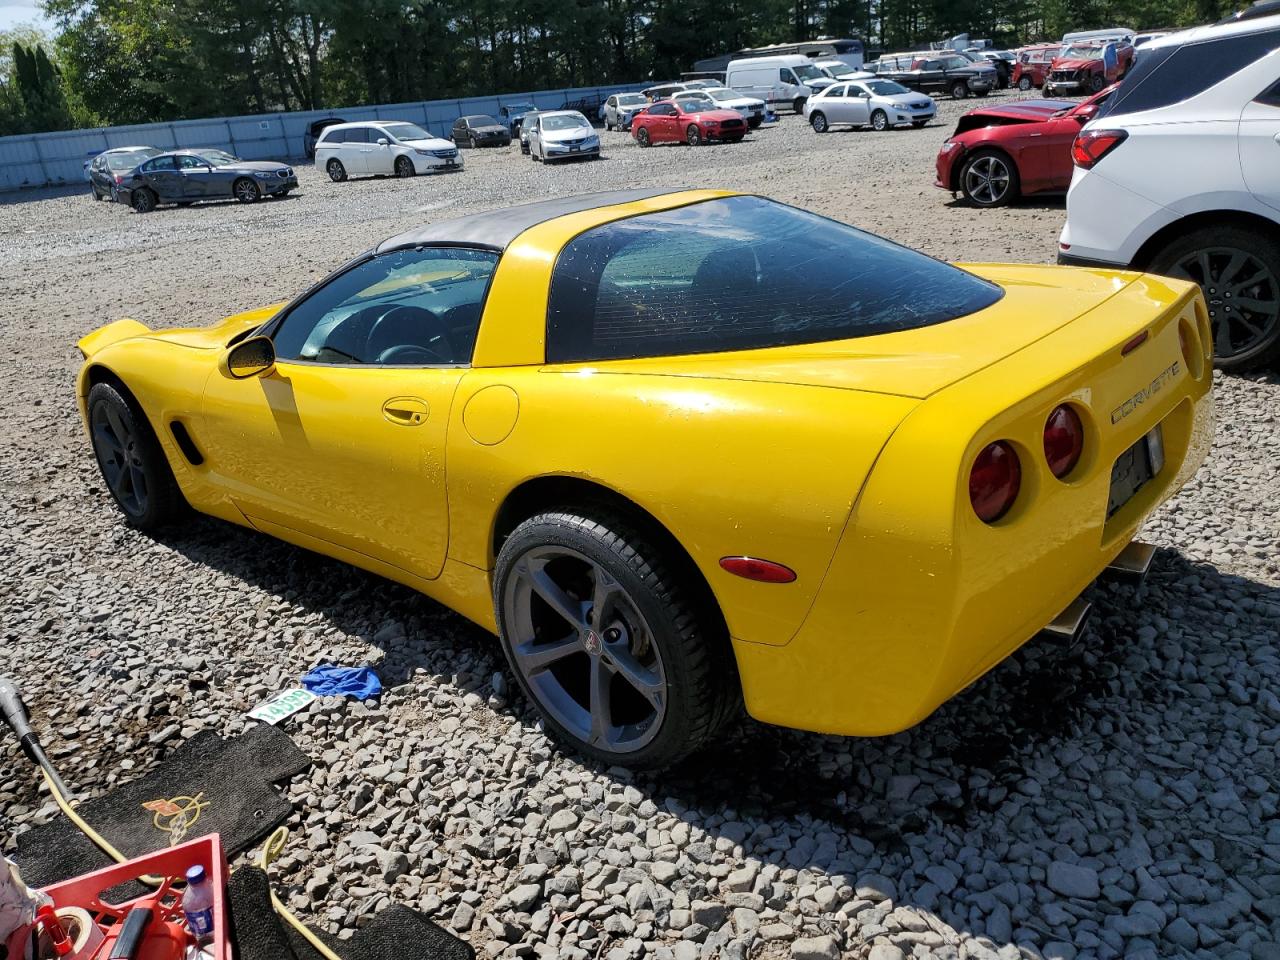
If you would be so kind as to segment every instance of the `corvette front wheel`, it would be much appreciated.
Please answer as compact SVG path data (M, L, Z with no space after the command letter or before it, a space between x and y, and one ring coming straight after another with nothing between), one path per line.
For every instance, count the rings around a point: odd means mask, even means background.
M494 600L503 648L509 664L526 696L536 705L548 732L557 740L601 762L643 769L669 767L708 743L736 713L742 698L723 620L677 571L679 566L622 515L603 509L588 514L571 511L542 513L523 522L508 536L497 559Z
M145 415L133 400L111 383L103 382L95 385L89 393L87 405L91 439L102 477L115 502L130 524L148 532L160 529L180 515L185 503L164 453Z

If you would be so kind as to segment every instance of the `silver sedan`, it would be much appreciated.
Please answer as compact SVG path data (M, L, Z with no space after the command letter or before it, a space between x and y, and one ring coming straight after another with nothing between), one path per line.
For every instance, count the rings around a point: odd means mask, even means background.
M838 82L806 100L803 112L816 132L824 133L834 124L848 124L855 127L870 126L879 132L902 124L909 123L916 127L924 127L936 114L936 103L929 95L912 91L893 81L881 79L870 79L848 82Z
M568 160L584 157L598 158L600 154L600 139L585 116L576 110L539 112L528 134L529 153L534 161Z

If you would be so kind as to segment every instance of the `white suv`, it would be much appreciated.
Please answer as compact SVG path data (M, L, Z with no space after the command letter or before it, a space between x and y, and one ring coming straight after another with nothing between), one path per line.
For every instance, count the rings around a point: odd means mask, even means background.
M1126 267L1190 279L1202 285L1209 308L1217 362L1223 369L1244 369L1280 360L1280 16L1257 6L1241 16L1150 41L1116 92L1079 134L1072 149L1076 167L1067 200L1068 221L1060 236L1059 262L1082 266Z
M435 136L415 124L402 121L366 122L341 123L326 127L315 147L315 167L324 170L334 182L342 182L351 176L388 175L407 177L420 173L462 168L463 162L455 143Z

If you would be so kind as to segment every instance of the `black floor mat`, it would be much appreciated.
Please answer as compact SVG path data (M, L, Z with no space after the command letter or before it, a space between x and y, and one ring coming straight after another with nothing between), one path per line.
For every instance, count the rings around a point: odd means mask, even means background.
M305 770L312 763L285 732L264 724L228 741L208 731L195 735L145 776L83 803L76 809L83 819L129 859L210 833L219 832L228 860L261 841L290 814L292 807L273 785ZM64 816L20 835L15 859L27 884L43 886L111 865L112 861Z
M412 909L401 905L394 905L377 914L347 941L318 932L318 938L344 960L474 960L475 954L471 946ZM266 875L256 868L248 867L235 871L228 884L232 931L236 942L237 960L322 960L321 956L302 936L279 918L271 908Z

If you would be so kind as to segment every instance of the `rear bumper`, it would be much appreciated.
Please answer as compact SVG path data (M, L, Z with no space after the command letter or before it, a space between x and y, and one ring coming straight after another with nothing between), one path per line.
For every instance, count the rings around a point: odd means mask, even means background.
M1185 483L1206 456L1212 434L1210 345L1190 371L1179 346L1179 323L1189 323L1208 344L1204 304L1192 285L1146 277L1049 337L931 397L906 419L883 450L861 494L809 614L789 643L775 646L734 641L748 712L764 722L841 735L886 735L911 727L992 668L1057 617L1131 542L1145 518ZM1010 514L990 526L977 519L968 502L967 471L978 450L993 439L1006 439L1017 448L1023 468L1022 489ZM1049 411L1064 401L1076 406L1087 426L1086 456L1065 481L1054 478L1043 461L1041 432ZM1164 442L1165 466L1108 519L1107 510L1114 461L1159 424ZM1125 358L1119 348L1141 329L1149 330L1149 341ZM1160 314L1135 309L1154 300L1172 304Z

